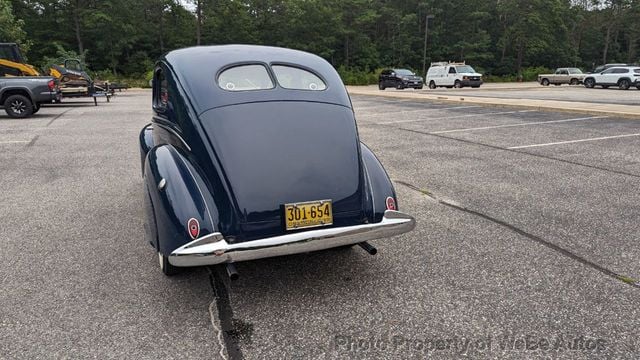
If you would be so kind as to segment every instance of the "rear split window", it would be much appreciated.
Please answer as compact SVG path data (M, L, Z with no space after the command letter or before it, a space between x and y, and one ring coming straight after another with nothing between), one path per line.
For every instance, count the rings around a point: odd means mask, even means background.
M289 89L319 91L325 90L327 87L325 83L316 75L306 70L294 67L281 65L274 65L272 68L280 86L287 89Z
M218 85L223 89L229 91L244 91L270 89L274 88L273 82L266 68L262 65L243 65L239 66L233 67L223 71L218 77Z

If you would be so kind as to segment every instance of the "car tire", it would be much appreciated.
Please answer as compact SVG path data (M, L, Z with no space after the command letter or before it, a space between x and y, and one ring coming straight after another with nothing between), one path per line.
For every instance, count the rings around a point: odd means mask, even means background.
M636 87L639 91L640 89L640 85L637 85Z
M476 86L470 86L473 88L480 88L480 86L478 85Z
M436 89L436 85L434 81L430 81L428 87L431 89Z
M41 108L41 104L35 104L35 106L34 106L32 114L36 114Z
M542 78L541 85L545 86L549 86L550 84L549 80L545 78L543 80Z
M629 80L625 79L621 79L618 83L618 86L620 90L627 90L630 88L631 84Z
M452 87L457 88L461 88L462 86L461 82L458 80L457 79L454 83L454 86Z
M418 87L415 89L421 90L425 87L423 85Z
M379 90L385 90L386 88L383 84L383 83L381 80L379 83Z
M170 264L167 257L162 254L163 253L158 252L158 259L161 271L167 276L172 276L178 274L180 270L181 269Z
M594 88L595 86L595 80L592 78L588 78L584 80L584 86L587 88Z
M30 116L33 114L34 106L30 99L27 97L22 95L16 94L17 95L12 95L7 98L4 103L5 112L12 118L25 118Z
M397 90L401 90L405 89L404 85L402 84L398 84L397 86L396 84L396 88Z
M570 85L578 85L579 83L578 79L574 79L576 78L570 80Z

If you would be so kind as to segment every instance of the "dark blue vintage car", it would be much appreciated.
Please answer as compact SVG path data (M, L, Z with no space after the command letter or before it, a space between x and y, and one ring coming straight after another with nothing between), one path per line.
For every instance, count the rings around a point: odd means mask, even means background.
M145 230L147 239L156 248L162 271L169 276L181 267L221 264L358 244L372 254L376 250L365 241L401 234L414 229L415 219L398 211L395 191L383 167L370 149L360 142L351 101L339 76L331 65L320 57L300 51L272 47L230 45L181 49L169 53L156 65L153 83L153 120L139 134L144 182ZM226 267L232 277L237 274L231 264Z

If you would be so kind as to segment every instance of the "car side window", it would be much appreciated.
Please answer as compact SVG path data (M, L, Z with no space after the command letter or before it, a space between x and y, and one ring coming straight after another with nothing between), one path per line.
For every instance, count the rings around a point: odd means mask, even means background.
M566 70L561 70L560 73L562 75L568 75L568 71Z
M218 86L223 89L229 91L244 91L274 89L274 84L265 66L256 64L252 64L250 65L242 65L229 68L220 73L217 80Z
M624 73L628 73L629 71L628 69L622 68L617 68L619 69L614 69L614 73L622 74Z
M611 68L609 69L607 69L602 72L602 74L609 74L613 73L615 69Z
M168 106L169 98L168 83L165 75L162 69L158 69L155 74L153 82L153 87L154 107L156 110L161 112L166 110Z
M634 69L634 73L636 74L640 74L640 68L636 68L638 69Z
M455 67L450 67L448 73L451 74L456 74L456 70Z
M321 91L326 89L327 87L323 80L319 77L311 72L300 68L282 65L273 65L272 68L276 78L280 86L287 89Z

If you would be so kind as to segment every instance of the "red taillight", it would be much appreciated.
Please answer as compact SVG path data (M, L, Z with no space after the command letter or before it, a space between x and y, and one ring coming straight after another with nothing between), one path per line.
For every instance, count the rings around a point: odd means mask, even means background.
M189 235L190 235L192 239L196 239L199 236L200 232L200 228L199 221L194 218L190 218L192 219L189 219L187 224Z
M56 85L54 80L50 80L48 83L48 89L49 87L50 91L53 91L55 89Z
M397 210L395 199L392 197L387 197L386 200L386 209L389 210Z

